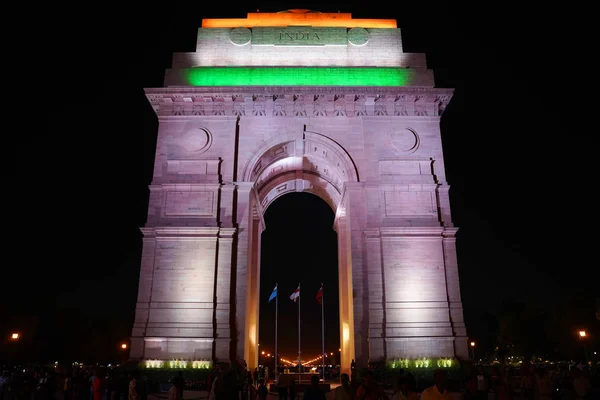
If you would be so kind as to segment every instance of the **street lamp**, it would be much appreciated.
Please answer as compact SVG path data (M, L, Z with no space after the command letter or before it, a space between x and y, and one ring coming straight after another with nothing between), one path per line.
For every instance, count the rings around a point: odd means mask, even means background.
M470 344L471 349L471 353L473 361L475 361L474 353L474 349L476 344L474 341L471 341Z
M127 360L127 354L128 344L124 342L119 345L119 346L121 354L121 363L124 364Z
M578 334L582 342L584 355L584 360L587 364L587 352L585 340L587 336L587 334L585 330L579 330Z
M20 334L15 332L16 333L12 333L11 338L11 339L16 341L17 340L20 338Z

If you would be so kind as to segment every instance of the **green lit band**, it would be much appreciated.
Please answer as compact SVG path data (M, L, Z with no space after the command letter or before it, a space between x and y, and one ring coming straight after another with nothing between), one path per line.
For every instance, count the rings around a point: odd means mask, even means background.
M184 70L173 70L169 73L179 75L176 83L171 80L170 84L176 85L180 84L194 86L405 86L409 85L412 77L411 70L404 68L394 68L386 67L379 68L337 67L198 67Z

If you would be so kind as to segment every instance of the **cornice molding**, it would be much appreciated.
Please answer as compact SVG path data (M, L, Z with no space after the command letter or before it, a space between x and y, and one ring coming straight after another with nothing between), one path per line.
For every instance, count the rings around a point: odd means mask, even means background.
M408 226L404 227L380 227L380 233L382 237L400 238L419 237L441 238L444 232L445 228L443 227L433 227Z
M220 232L220 227L172 227L161 226L157 227L145 227L140 229L145 237L152 237L157 239L176 238L214 238L216 239Z
M285 117L361 117L365 116L388 117L441 117L451 99L455 89L448 88L398 87L238 87L174 87L145 89L146 97L159 117L220 117L224 116Z

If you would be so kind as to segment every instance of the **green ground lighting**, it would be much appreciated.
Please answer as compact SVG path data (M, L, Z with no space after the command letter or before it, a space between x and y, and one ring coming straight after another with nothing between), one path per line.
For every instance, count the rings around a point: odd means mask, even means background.
M184 75L188 85L197 86L405 86L409 83L411 75L406 68L379 68L333 67L329 68L313 67L198 67L185 70Z

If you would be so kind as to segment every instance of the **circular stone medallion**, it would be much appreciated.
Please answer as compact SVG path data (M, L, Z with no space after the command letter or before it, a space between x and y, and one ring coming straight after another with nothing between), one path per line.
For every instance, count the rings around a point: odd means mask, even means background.
M188 152L201 153L205 152L209 148L211 144L212 138L210 134L206 129L199 127L191 127L183 131L181 136L182 144Z
M230 39L233 44L240 46L246 45L251 42L252 34L249 28L242 27L231 29L230 34Z
M419 138L417 134L414 130L409 128L406 128L401 130L393 132L389 134L389 139L392 146L396 151L406 153L412 153L416 151L419 146Z
M367 30L363 28L353 28L348 31L348 40L352 45L359 46L365 45L368 42L369 38L369 34Z

